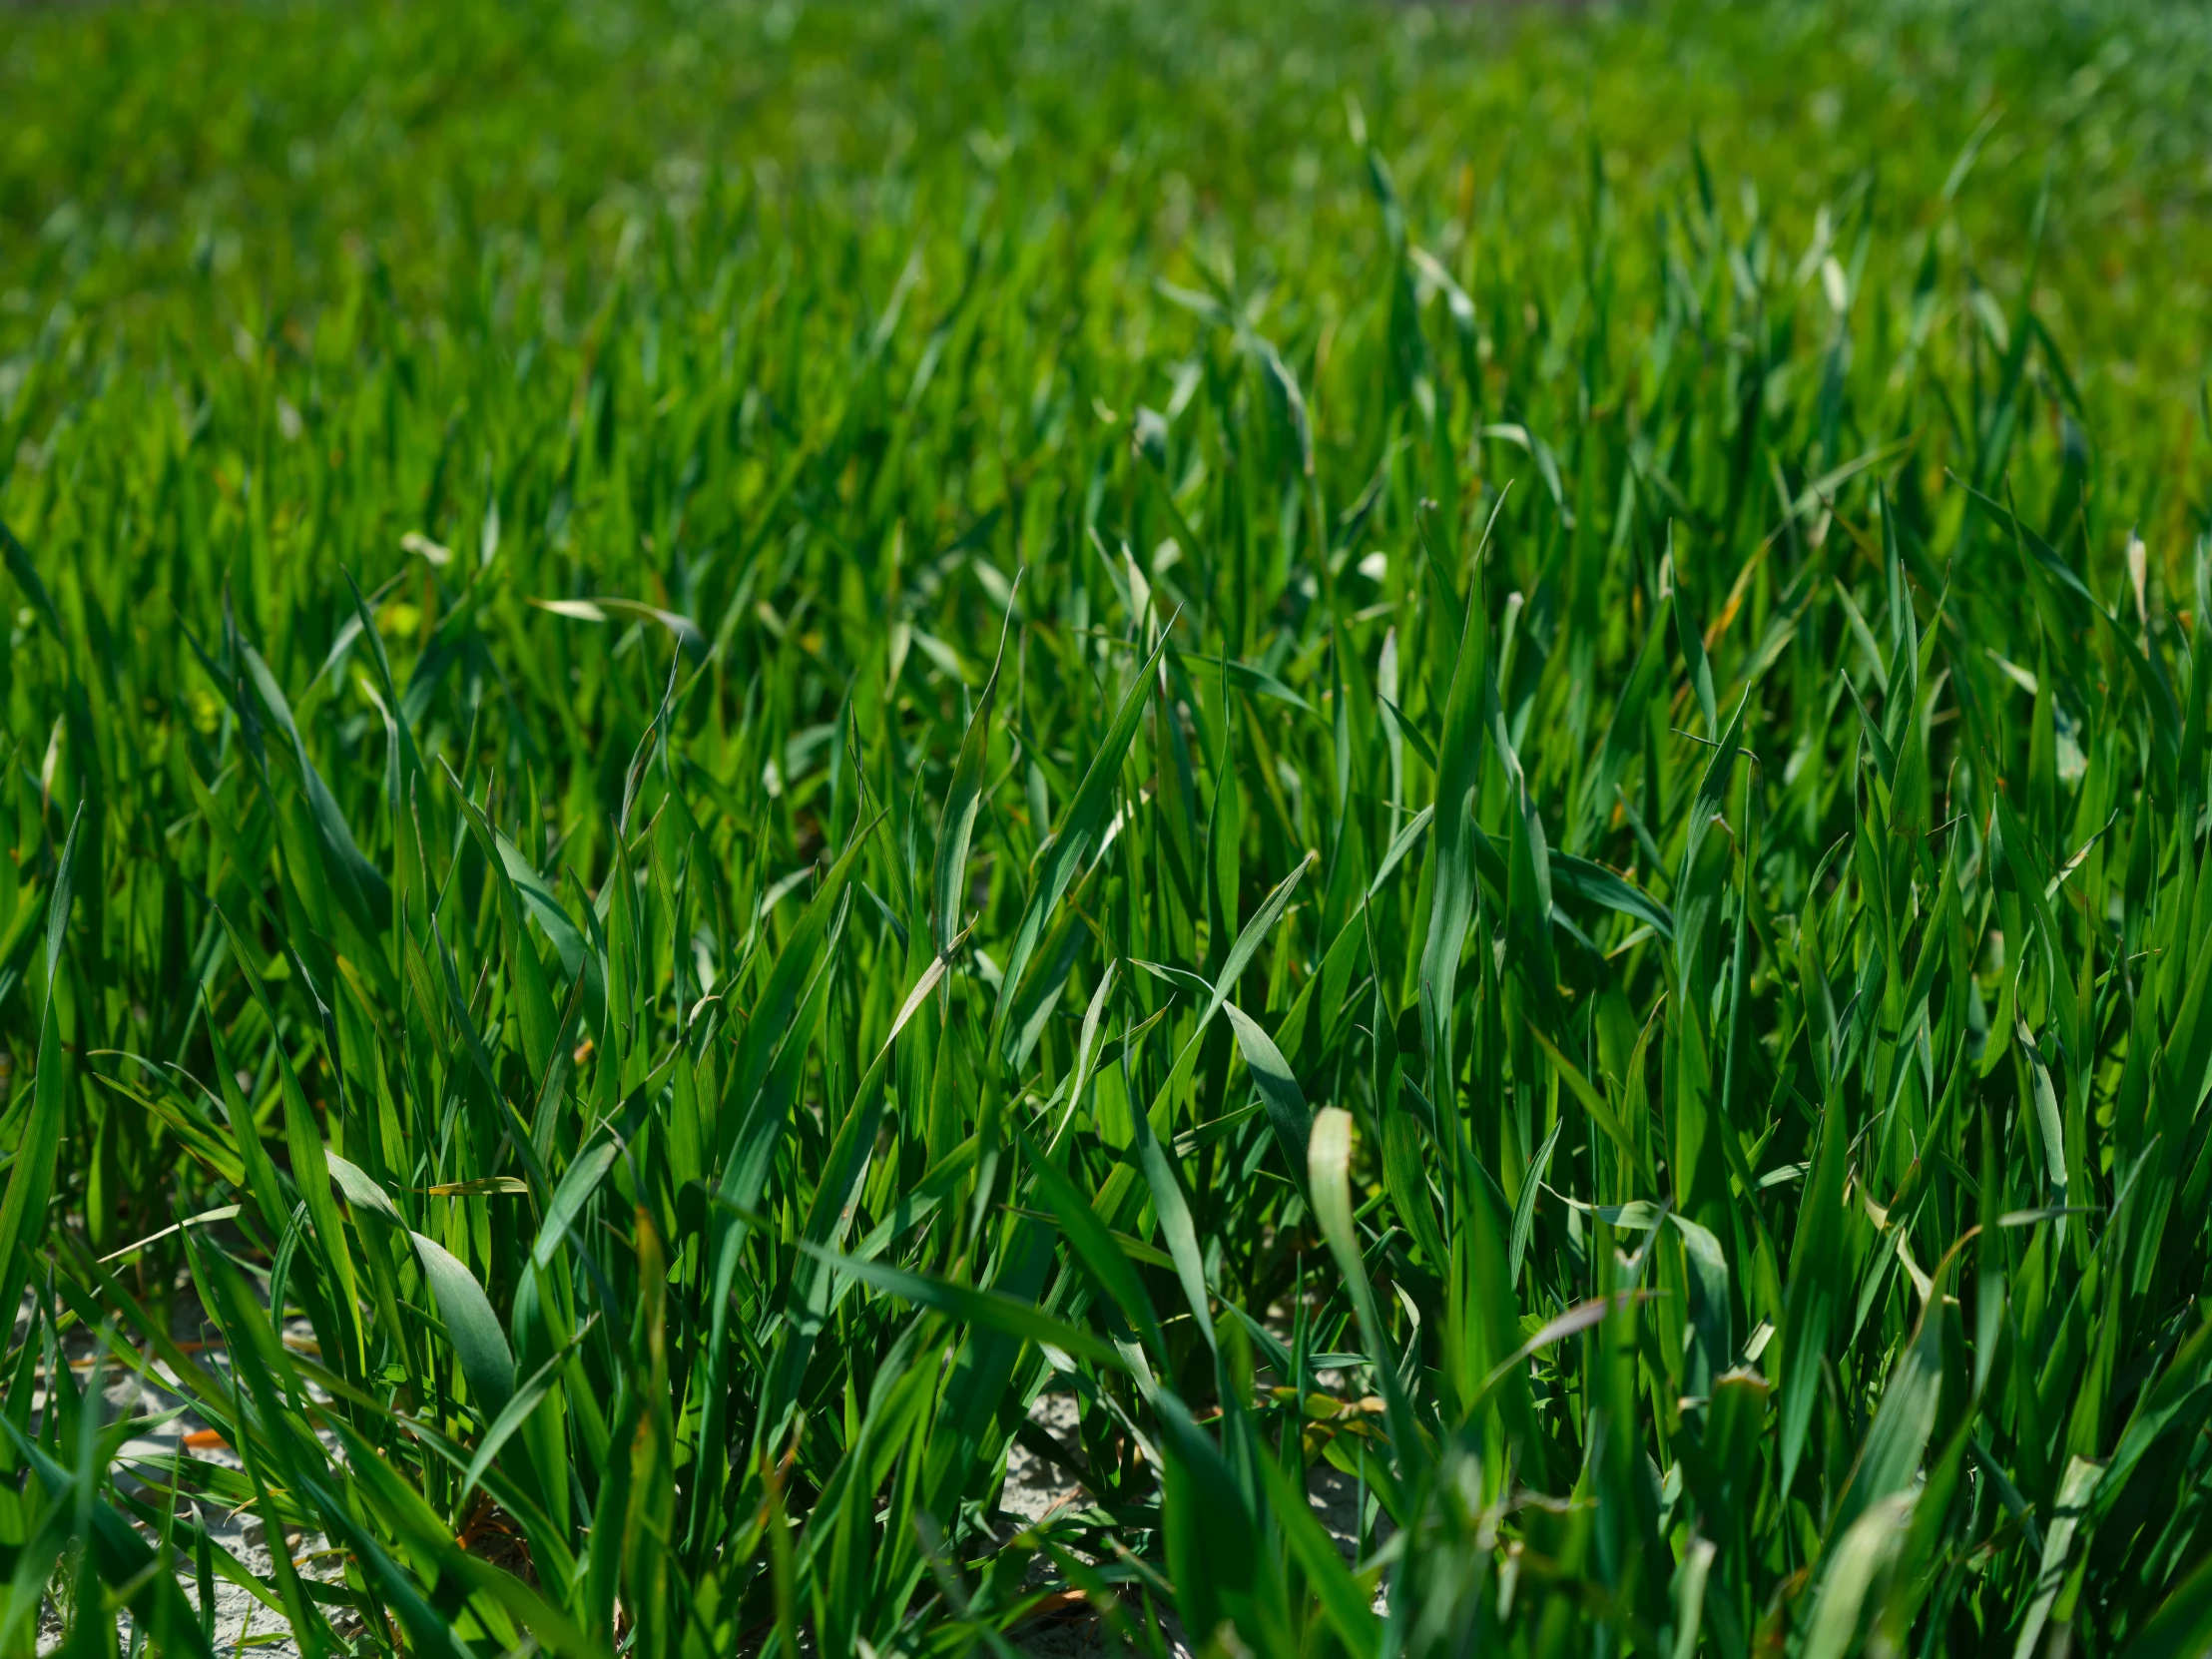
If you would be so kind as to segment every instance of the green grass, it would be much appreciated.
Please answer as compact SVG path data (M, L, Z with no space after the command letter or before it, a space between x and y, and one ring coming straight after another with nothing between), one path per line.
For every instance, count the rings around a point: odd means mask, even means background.
M0 34L0 1037L6 1056L0 1306L24 1304L0 1378L0 1651L30 1653L48 1598L77 1652L209 1653L214 1580L244 1580L308 1653L1005 1653L1043 1597L1079 1590L1115 1642L1229 1654L2186 1654L2212 1642L2212 872L2207 839L2212 572L2202 382L2212 305L2212 20L2201 5L1664 4L1628 12L1364 7L216 6L11 10ZM102 1387L160 1363L242 1459L126 1457ZM254 1577L202 1527L245 1506L343 1570ZM1015 1442L1080 1475L1082 1495L1026 1529L997 1508ZM1349 1565L1303 1495L1325 1463L1360 1507ZM1029 1416L1047 1390L1074 1401L1057 1444Z

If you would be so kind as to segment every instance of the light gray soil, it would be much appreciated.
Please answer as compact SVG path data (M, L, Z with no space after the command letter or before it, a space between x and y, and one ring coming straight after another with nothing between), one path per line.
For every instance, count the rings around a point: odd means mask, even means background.
M1125 1651L1096 1610L1078 1596L1052 1603L1012 1633L1016 1648L1039 1659L1092 1659ZM1066 1471L1016 1443L1009 1451L1000 1509L1006 1536L1086 1501L1083 1490ZM272 1659L296 1659L298 1651L281 1614L218 1573L214 1583L216 1651L226 1656L249 1652ZM122 1370L111 1358L102 1368L105 1417L156 1416L187 1403L168 1365L156 1364L144 1375ZM228 1445L206 1443L205 1423L190 1409L126 1443L120 1461L163 1459L182 1450L191 1457L232 1468L244 1466ZM1325 1463L1314 1470L1309 1485L1318 1516L1349 1562L1354 1558L1358 1513L1357 1483ZM201 1499L196 1508L214 1538L256 1576L266 1579L274 1566L270 1540L258 1518L213 1507ZM1033 1422L1064 1445L1076 1446L1078 1409L1074 1394L1057 1390L1040 1395L1030 1413ZM283 1542L302 1576L336 1579L341 1567L319 1534L293 1535ZM41 1609L38 1649L42 1655L58 1647L64 1630L51 1602ZM1168 1652L1180 1659L1192 1653L1180 1627L1169 1621L1161 1628ZM147 1463L142 1490L157 1506L164 1502L166 1483L157 1467ZM312 1338L303 1321L286 1328L286 1341L312 1351ZM79 1387L92 1367L87 1344L71 1360ZM1049 1559L1041 1554L1031 1571L1040 1586L1054 1581ZM229 1363L223 1350L208 1350L198 1358L219 1374ZM198 1602L197 1580L189 1567L181 1576L188 1598ZM1126 1606L1132 1617L1142 1616L1134 1596ZM44 1410L43 1392L33 1402Z
M214 1645L219 1654L238 1653L250 1640L252 1653L272 1659L296 1659L298 1649L282 1616L219 1574L214 1581L215 1617ZM111 1358L102 1368L106 1420L135 1415L159 1415L187 1403L175 1375L165 1363L157 1363L145 1377L121 1370ZM205 1422L190 1410L125 1443L119 1461L163 1458L183 1451L192 1458L232 1468L244 1466L228 1445L184 1442L206 1428ZM274 1568L271 1543L259 1518L188 1498L218 1544L230 1551L252 1574L265 1578ZM302 1577L336 1579L341 1572L335 1557L322 1553L326 1540L319 1534L293 1534L283 1542ZM41 1608L38 1649L43 1654L58 1646L63 1634L56 1608L50 1602ZM158 1506L166 1502L166 1483L160 1471L149 1466L137 1490ZM304 1322L294 1322L285 1331L285 1341L312 1350L312 1338ZM79 1387L91 1368L88 1344L71 1361ZM217 1349L199 1355L201 1362L221 1374L229 1358ZM181 1575L189 1599L198 1602L198 1587L190 1569ZM46 1402L43 1390L34 1397L34 1408L43 1412ZM123 1634L128 1643L129 1615L124 1614Z
M1126 1651L1102 1618L1079 1600L1034 1617L1014 1632L1014 1646L1037 1659L1093 1659ZM1065 1472L1017 1443L1010 1449L1000 1511L1012 1525L1034 1524L1057 1510L1084 1502L1082 1490ZM1318 1516L1348 1562L1356 1559L1359 1495L1358 1483L1330 1465L1320 1464L1310 1473L1309 1492ZM1075 1445L1078 1409L1075 1397L1066 1391L1041 1394L1030 1412L1030 1419L1064 1445ZM1189 1659L1192 1649L1180 1627L1167 1621L1161 1630L1173 1659ZM1385 1519L1375 1522L1372 1537L1376 1543L1388 1535ZM1041 1557L1031 1576L1039 1582L1052 1581ZM1324 1386L1342 1385L1340 1378L1322 1378ZM1132 1598L1126 1610L1134 1617L1140 1616Z

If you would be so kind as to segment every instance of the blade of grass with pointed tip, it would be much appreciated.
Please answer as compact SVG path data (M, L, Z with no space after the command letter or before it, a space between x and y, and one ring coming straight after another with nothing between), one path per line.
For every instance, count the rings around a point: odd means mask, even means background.
M992 714L1013 620L1012 602L1010 598L996 658L968 725L952 773L938 827L936 855L931 883L934 942L939 955L948 952L960 926L970 842L978 811Z
M1121 767L1147 706L1149 683L1167 643L1164 631L1133 678L1032 878L1029 897L1010 943L991 1020L991 1049L1002 1052L1008 1015L1044 928L1064 895L1106 815L1119 781Z
M48 904L45 961L49 989L40 1020L37 1064L30 1113L22 1129L0 1208L0 1307L16 1308L27 1273L18 1268L19 1246L27 1255L43 1237L47 1223L48 1198L67 1116L66 1081L69 1069L59 1029L56 985L73 889L72 880L78 826L74 820L61 855ZM12 561L21 555L11 535L6 538Z

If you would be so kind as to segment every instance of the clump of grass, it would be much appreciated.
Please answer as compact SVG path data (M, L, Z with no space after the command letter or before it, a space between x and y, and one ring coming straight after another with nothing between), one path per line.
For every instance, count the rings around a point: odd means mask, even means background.
M71 1644L212 1654L216 1580L243 1586L307 1652L1004 1653L1039 1609L1090 1606L1108 1642L1225 1654L2198 1652L2212 1636L2207 1483L2212 888L2206 845L2212 564L2192 401L2204 343L2201 13L1768 6L1605 15L685 11L464 6L327 16L114 8L25 20L4 73L16 96L0 348L9 858L0 859L0 1033L9 1053L0 1303L23 1307L0 1378L0 1649L30 1650L58 1562ZM206 1427L172 1454L140 1455L101 1383L158 1376ZM1015 1446L1078 1492L1030 1525L1000 1509ZM243 1507L280 1547L250 1567L210 1522ZM1333 1480L1356 1517L1334 1537L1310 1495Z

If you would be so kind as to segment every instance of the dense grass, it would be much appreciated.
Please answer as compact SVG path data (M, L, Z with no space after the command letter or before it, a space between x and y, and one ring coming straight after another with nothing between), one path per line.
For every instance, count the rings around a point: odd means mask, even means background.
M7 564L0 1024L8 1069L0 1304L24 1308L0 1373L0 1649L29 1651L48 1596L77 1646L206 1654L210 1582L247 1580L308 1652L1003 1653L1044 1596L1080 1591L1118 1642L1253 1654L2190 1653L2211 1643L2212 868L2206 861L2212 594L2200 385L2212 305L2212 26L2201 6L1662 5L1634 13L1336 8L623 8L454 5L10 11L0 43L0 495ZM161 1364L241 1459L124 1457L103 1386ZM239 1506L329 1545L341 1574L251 1576L200 1524ZM1080 1479L1082 1496L1026 1530L997 1511L1014 1442ZM1353 1481L1361 1517L1349 1566L1304 1498L1317 1463ZM1058 1442L1029 1418L1048 1389L1078 1407Z

